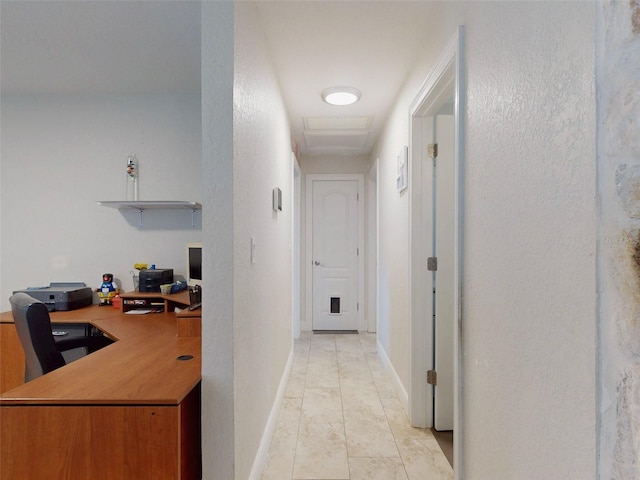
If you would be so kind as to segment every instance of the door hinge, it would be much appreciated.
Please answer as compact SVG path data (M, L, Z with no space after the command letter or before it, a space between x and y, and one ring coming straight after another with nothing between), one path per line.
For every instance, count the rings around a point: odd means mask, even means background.
M359 311L359 302L357 302L357 311Z
M434 370L428 370L427 373L427 383L431 385L437 385L437 372Z
M435 159L438 155L438 144L436 143L432 144L429 144L427 149L428 151L428 156L433 159Z
M437 257L429 257L427 260L427 267L428 271L437 271Z
M357 248L357 256L359 256L359 248Z

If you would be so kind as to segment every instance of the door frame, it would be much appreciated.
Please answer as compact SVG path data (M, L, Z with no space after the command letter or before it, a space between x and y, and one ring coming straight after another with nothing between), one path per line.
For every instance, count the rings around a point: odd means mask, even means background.
M364 174L306 174L306 185L305 220L306 228L305 243L306 259L307 263L305 283L306 305L306 322L309 329L313 331L313 288L312 247L313 240L312 236L313 216L313 181L329 181L344 180L357 181L357 191L358 195L357 208L358 225L357 240L359 250L357 272L357 302L359 306L357 310L358 331L367 331L364 313L365 309L364 298L364 259L366 254L364 244Z
M426 380L426 372L431 368L429 362L433 354L433 327L429 320L432 314L432 295L424 295L425 288L433 288L426 266L432 240L425 231L423 205L431 201L422 197L426 189L422 182L422 161L427 149L422 141L425 113L442 98L444 91L454 82L455 148L454 160L455 164L454 211L455 218L454 249L454 280L456 287L454 293L457 323L454 334L454 474L456 479L463 478L461 457L462 449L462 415L463 399L461 386L463 377L462 364L462 329L463 325L462 306L462 268L463 196L464 128L463 115L465 111L464 67L463 63L464 27L460 25L444 50L434 68L425 80L410 107L409 131L410 159L409 167L410 185L410 362L409 413L412 426L431 427L433 423L433 398Z

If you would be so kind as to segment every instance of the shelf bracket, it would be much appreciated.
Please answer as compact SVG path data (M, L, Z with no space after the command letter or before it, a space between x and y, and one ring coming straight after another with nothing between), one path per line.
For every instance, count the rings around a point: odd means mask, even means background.
M139 217L139 228L144 228L143 215L144 209L138 209ZM191 210L192 224L192 228L196 228L196 217L197 209L193 209Z

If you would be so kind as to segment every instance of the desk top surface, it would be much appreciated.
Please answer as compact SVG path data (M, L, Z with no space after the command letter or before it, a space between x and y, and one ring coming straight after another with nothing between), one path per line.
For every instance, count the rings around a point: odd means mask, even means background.
M50 313L52 322L69 323L90 323L117 341L111 345L25 384L3 393L0 397L0 405L175 405L179 404L201 379L201 337L176 337L176 318L174 313L163 313L143 315L124 315L116 308L93 306L76 310ZM13 322L11 312L2 312L0 316L1 323ZM184 355L194 356L191 360L177 360Z

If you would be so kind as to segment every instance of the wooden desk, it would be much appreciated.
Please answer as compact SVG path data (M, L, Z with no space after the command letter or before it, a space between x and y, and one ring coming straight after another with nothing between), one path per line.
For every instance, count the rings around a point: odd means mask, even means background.
M194 480L200 478L200 404L201 344L199 337L180 337L176 335L176 316L172 313L141 315L124 315L120 310L109 307L93 306L67 312L51 312L52 322L90 323L118 341L109 346L46 375L0 394L0 479L105 479ZM4 350L9 338L5 336L2 345L2 370L15 359ZM7 314L0 315L4 336L9 332ZM183 361L177 359L183 355L191 355L194 359Z
M201 336L201 309L190 311L186 308L190 305L189 291L184 290L175 294L164 295L160 293L144 292L129 292L120 295L122 312L136 309L134 305L127 304L126 301L140 301L157 302L163 304L164 312L172 312L176 307L183 311L176 313L177 325L177 336ZM143 304L137 308L146 308Z
M155 301L163 304L164 310L166 312L173 312L175 307L184 308L189 306L190 302L189 294L188 290L183 290L177 293L164 295L158 292L129 292L120 294L122 311L125 312L136 307L125 304L127 300L134 300Z

